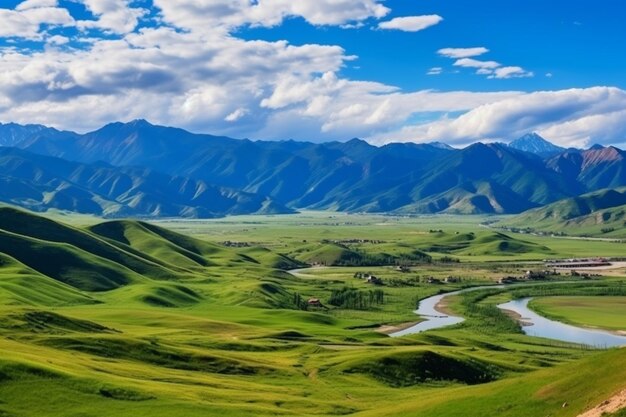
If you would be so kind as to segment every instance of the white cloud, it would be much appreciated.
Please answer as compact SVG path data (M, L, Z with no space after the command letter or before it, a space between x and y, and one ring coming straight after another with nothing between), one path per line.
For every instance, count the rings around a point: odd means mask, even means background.
M518 66L508 66L506 67L501 67L494 70L492 75L488 78L504 79L513 78L520 78L533 77L535 73L527 71L522 68Z
M248 114L248 110L244 108L239 108L234 111L228 115L226 116L224 120L228 122L235 122L246 116Z
M70 39L67 37L59 35L55 35L46 39L46 42L53 45L64 45L68 43L69 43Z
M390 9L382 5L380 0L317 0L313 1L273 0L261 0L252 2L248 0L195 0L191 3L187 0L154 0L154 4L161 10L165 21L176 26L200 32L214 31L220 28L224 31L246 25L271 27L279 25L286 19L290 17L301 17L312 25L345 25L352 27L369 18L381 18L387 15Z
M603 143L608 143L626 131L624 126L626 102L626 91L612 87L594 87L594 88L536 92L518 95L478 106L472 110L455 118L445 116L433 122L420 125L408 126L386 135L379 135L371 139L381 142L392 140L411 141L425 141L440 140L451 143L463 145L479 140L508 140L532 131L536 131L558 144L565 146L585 146L591 141Z
M66 9L53 7L26 7L20 10L16 10L0 9L0 37L18 37L36 40L42 37L41 31L42 25L59 26L70 26L74 24L74 20Z
M82 20L77 23L79 27L85 29L100 29L106 32L121 34L130 33L136 28L139 20L146 12L144 9L130 7L128 1L124 0L81 0L89 11L96 17L96 20Z
M463 58L458 60L452 65L456 66L473 68L486 69L494 69L500 67L501 65L500 63L493 61L483 61L477 60L470 58Z
M427 75L439 75L443 73L443 68L441 67L433 67L428 70Z
M490 51L488 48L482 47L474 47L470 48L445 48L438 50L438 54L445 57L457 59L464 58L468 58L482 55Z
M370 25L390 12L378 0L256 0L154 0L162 9L157 27L136 29L144 11L123 0L85 0L96 20L79 23L80 28L105 30L110 35L102 38L96 30L72 38L72 44L59 48L70 40L62 34L47 31L47 25L76 25L67 10L48 0L30 0L21 4L19 10L0 10L0 36L20 36L47 42L42 50L24 51L15 46L0 48L0 119L25 123L39 123L84 131L114 120L146 118L156 123L181 126L196 131L251 138L324 140L364 137L378 143L394 140L440 140L463 143L486 138L509 138L528 131L537 131L562 144L583 142L592 138L607 142L623 132L626 104L625 91L606 87L527 94L519 91L483 92L458 91L442 92L427 90L408 92L380 83L342 78L341 69L354 58L339 45L293 45L286 41L243 40L233 28L276 25L291 17L299 17L314 25ZM487 52L483 47L469 48L446 48L439 54L454 59L455 68L470 68L485 76L507 78L530 73L520 67L506 67L494 61L472 59ZM434 67L427 73L434 75L445 72L443 67ZM406 126L409 120L425 120L421 124ZM83 43L84 50L73 49L78 41Z
M438 50L438 54L445 57L455 59L454 66L468 68L475 68L478 75L484 75L491 79L499 79L522 78L533 77L534 73L518 66L504 66L496 61L487 61L474 59L473 57L482 55L490 51L484 47L474 47L472 48L445 48Z
M26 0L16 6L16 11L21 11L33 8L50 7L58 7L58 0Z
M444 19L438 15L424 15L422 16L416 16L398 17L391 20L379 23L378 27L381 29L394 30L399 30L409 32L417 32L438 24Z

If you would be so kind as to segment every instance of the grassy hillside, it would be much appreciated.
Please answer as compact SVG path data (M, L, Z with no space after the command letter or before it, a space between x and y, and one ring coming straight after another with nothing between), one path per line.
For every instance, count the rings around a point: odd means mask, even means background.
M626 187L611 189L606 189L559 201L540 208L530 210L498 225L507 227L526 228L556 232L565 232L569 234L584 234L597 236L604 235L608 237L621 237L626 236Z
M503 314L493 316L493 305L513 296L513 288L475 294L476 298L461 298L449 306L469 319L461 325L395 339L375 331L380 324L394 325L420 320L413 313L418 299L470 285L494 283L502 275L517 274L529 267L525 260L580 251L604 252L607 242L592 242L573 248L556 239L521 238L478 228L476 219L440 218L417 219L349 216L339 219L328 214L282 218L236 218L212 222L150 223L131 221L106 222L84 228L66 225L25 212L2 210L0 257L0 416L197 416L344 415L367 416L485 416L526 417L530 415L575 416L621 389L626 378L626 354L622 350L596 351L520 334L519 326ZM395 260L415 258L408 271L389 265L334 266L292 273L284 271L317 259L335 263L350 256L376 260L381 254ZM552 291L583 291L591 284L602 290L622 288L623 279L614 277L576 284L547 283ZM382 291L384 300L350 307L331 303L333 295L344 292L372 301L376 290ZM382 278L386 285L375 287L354 275L365 270ZM423 278L457 276L462 280L453 284L428 284ZM308 298L318 298L324 307L308 307ZM624 252L626 245L613 242L611 249Z

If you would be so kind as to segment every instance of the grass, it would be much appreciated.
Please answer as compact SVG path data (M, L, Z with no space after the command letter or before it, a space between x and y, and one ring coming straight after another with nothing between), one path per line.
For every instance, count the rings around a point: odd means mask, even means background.
M626 330L626 297L622 296L606 296L602 297L584 296L569 296L565 297L548 297L535 299L530 303L530 307L545 316L561 321L581 326L601 328L611 330Z
M3 211L0 233L11 238L0 243L0 416L197 416L344 415L367 416L525 416L532 415L574 416L620 389L626 379L626 353L622 350L596 351L524 336L508 317L499 315L490 307L497 299L515 296L515 288L457 298L450 307L469 318L461 325L401 338L390 338L374 331L379 324L418 321L413 311L420 299L444 291L494 282L501 276L520 274L545 256L568 257L572 253L622 253L626 247L620 243L570 241L534 236L501 234L478 226L485 218L452 216L413 218L312 213L280 217L266 216L218 219L210 221L115 222L97 223L91 219L63 217L70 225L51 221L23 212ZM370 265L317 268L291 274L286 271L321 256L331 265L344 250L368 259L384 256L400 260L424 252L433 258L419 257L408 270ZM328 302L333 291L346 287L363 293L375 289L384 290L384 302L362 310L334 307ZM606 293L620 284L617 278L568 285L572 290ZM295 293L304 299L319 298L326 307L302 310L293 303ZM381 277L386 285L377 288L353 276L362 271ZM533 291L552 296L562 285L550 283L534 287ZM428 278L460 277L454 284L428 284Z

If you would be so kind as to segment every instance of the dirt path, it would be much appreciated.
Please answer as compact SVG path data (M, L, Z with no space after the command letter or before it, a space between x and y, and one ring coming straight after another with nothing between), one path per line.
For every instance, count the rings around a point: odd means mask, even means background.
M600 417L606 414L614 413L626 407L626 388L620 392L592 409L587 411L584 413L579 415L578 417Z

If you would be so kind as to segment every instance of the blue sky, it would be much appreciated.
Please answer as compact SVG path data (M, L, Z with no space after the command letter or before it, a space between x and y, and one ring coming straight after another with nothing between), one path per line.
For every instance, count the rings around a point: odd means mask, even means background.
M110 121L140 118L203 132L264 139L345 140L358 136L376 144L394 141L426 142L436 140L462 145L481 140L511 140L532 130L564 146L586 146L593 143L616 144L626 143L626 46L626 7L618 0L527 0L523 1L463 0L257 0L4 0L0 9L0 120L51 125L85 132Z
M348 53L360 57L341 72L348 77L379 81L409 90L428 88L443 90L465 89L494 91L513 88L528 91L540 89L556 89L602 85L626 86L626 4L617 0L549 0L502 1L492 0L426 0L418 1L393 0L383 3L392 10L388 17L437 14L445 18L440 24L418 33L374 30L369 25L359 29L347 30L335 27L320 28L309 25L301 19L291 19L280 27L241 31L247 39L260 38L270 40L288 39L294 44L317 43L342 45ZM509 65L521 66L535 73L534 77L503 80L490 80L484 77L476 77L468 69L455 74L450 60L436 54L437 50L448 47L469 47L484 46L491 51L482 57ZM441 77L426 76L427 70L434 67L441 67L445 70Z

